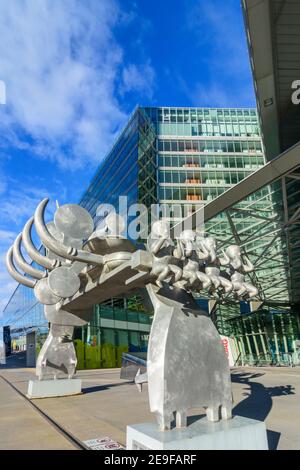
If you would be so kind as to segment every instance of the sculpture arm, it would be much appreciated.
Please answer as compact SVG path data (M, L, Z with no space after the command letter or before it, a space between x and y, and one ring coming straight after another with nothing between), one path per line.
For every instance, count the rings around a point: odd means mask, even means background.
M149 246L151 253L156 254L160 251L159 250L163 247L163 245L167 239L165 236L154 241L150 241Z
M243 264L243 269L245 273L253 272L254 270L254 266L246 256L245 259L246 264Z
M175 248L173 252L173 256L177 259L182 259L184 256L184 248L183 248L181 240L178 239L176 248Z
M190 257L192 254L194 247L193 248L193 243L190 241L185 244L185 256Z
M228 266L230 264L230 260L228 256L227 255L223 249L222 252L224 256L224 258L219 258L219 259L221 266Z
M199 259L202 260L207 260L209 258L210 254L206 247L201 243L201 242L197 244L196 249L196 253Z

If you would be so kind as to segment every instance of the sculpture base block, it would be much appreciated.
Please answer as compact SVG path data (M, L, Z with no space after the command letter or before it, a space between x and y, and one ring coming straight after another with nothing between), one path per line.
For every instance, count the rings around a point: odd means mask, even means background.
M65 396L76 395L81 393L81 389L82 383L81 379L54 379L52 380L40 380L29 381L27 397L31 399L37 398L58 397Z
M147 423L127 426L127 450L268 450L267 436L265 423L239 416L235 416L230 420L223 420L215 423L207 421L206 417L202 418L185 428L179 429L173 429L165 432L159 431L156 423Z

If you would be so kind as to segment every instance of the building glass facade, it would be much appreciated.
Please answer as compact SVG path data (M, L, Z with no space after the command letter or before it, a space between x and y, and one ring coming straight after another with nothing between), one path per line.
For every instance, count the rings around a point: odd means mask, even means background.
M26 348L26 334L30 333L34 331L36 334L36 354L38 354L44 341L46 338L48 330L48 324L44 315L43 306L36 299L32 290L22 285L18 285L4 310L3 315L2 325L9 328L9 335L5 340L11 342L11 344L6 346L9 350L11 348L14 350L22 350Z
M262 147L256 109L218 109L196 108L146 108L145 111L155 126L157 137L158 197L160 203L171 203L178 202L182 207L182 217L189 215L203 205L219 196L233 185L239 182L265 163Z
M97 209L100 204L110 204L118 209L120 196L127 196L128 200L128 206L138 203L143 203L148 207L157 202L156 183L156 136L154 126L144 113L142 109L137 109L130 118L127 125L108 154L100 165L88 188L84 193L81 199L80 204L89 211L97 224Z
M250 259L255 265L255 272L251 273L251 277L261 292L264 305L237 304L228 302L224 305L218 305L216 317L216 324L222 335L233 337L237 354L237 364L264 365L300 365L300 323L299 314L291 296L291 277L288 271L286 263L288 256L288 242L286 234L281 232L285 222L284 215L284 201L281 196L281 182L276 182L264 187L252 195L233 206L229 210L220 213L206 223L206 229L217 238L222 247L237 242L242 248L242 253Z

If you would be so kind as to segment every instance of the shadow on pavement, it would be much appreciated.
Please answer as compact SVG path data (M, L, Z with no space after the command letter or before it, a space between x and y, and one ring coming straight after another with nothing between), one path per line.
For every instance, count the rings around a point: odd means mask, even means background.
M266 374L260 373L255 374L242 372L244 373L236 373L232 374L232 382L246 385L250 388L246 389L244 395L247 397L233 408L233 414L261 421L265 421L273 405L272 397L295 394L294 388L290 385L271 387L266 387L260 383L252 381L254 379L259 378ZM276 450L280 437L280 433L273 431L267 430L268 442L270 450Z
M123 383L119 383L100 385L82 388L82 392L85 394L92 393L100 391L107 390L114 387L117 387L125 385L134 385L136 388L136 386L134 383L130 382L121 382ZM137 392L139 391L137 390L136 390Z

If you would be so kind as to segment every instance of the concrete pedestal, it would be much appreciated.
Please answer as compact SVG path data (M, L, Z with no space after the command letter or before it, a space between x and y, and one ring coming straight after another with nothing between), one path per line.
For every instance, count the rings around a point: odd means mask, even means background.
M175 428L170 431L159 431L156 423L147 423L127 426L127 450L233 450L268 450L268 444L265 423L235 415L231 420L222 420L215 423L207 421L206 417L203 417L186 428L178 429Z
M57 379L55 380L41 380L29 381L27 397L32 399L35 398L58 397L63 396L76 395L81 393L81 389L82 383L81 379Z

